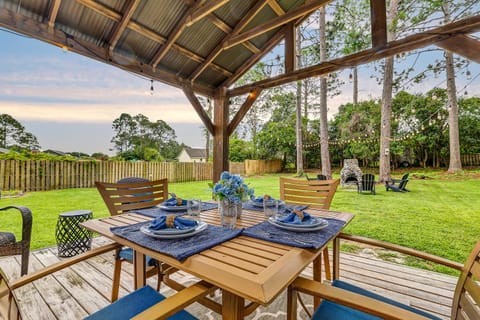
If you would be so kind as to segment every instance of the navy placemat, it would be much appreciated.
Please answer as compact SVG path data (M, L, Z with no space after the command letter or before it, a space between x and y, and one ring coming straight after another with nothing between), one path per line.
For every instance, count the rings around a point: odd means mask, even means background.
M155 218L163 215L174 214L182 215L186 214L187 210L175 211L171 211L163 210L159 207L155 206L157 207L154 207L143 209L132 210L132 212ZM204 211L214 209L218 207L218 203L206 202L202 202L201 211Z
M240 235L243 229L229 229L210 225L203 231L187 238L177 239L159 239L148 236L140 231L141 226L149 223L141 223L120 227L113 227L110 229L114 234L147 248L161 253L169 255L181 261L193 255L227 241Z
M291 205L283 204L279 206L279 211L282 212L286 213L286 211L291 210L302 210L306 209L309 205ZM242 208L247 210L260 211L264 212L263 206L256 206L254 205L250 202L246 202L242 203Z
M279 228L266 221L245 229L242 234L251 237L278 243L297 247L318 249L325 245L336 233L342 229L346 222L338 219L325 218L329 224L326 228L317 231L307 232L299 232L291 231Z

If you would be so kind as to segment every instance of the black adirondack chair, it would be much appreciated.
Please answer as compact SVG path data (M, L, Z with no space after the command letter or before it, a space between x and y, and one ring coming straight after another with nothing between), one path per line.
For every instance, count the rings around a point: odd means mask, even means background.
M408 179L409 173L407 173L400 179L393 179L389 182L386 182L386 191L389 191L390 189L395 192L408 192L410 191L406 189L406 186L409 180Z
M312 178L308 177L309 176L305 174L305 175L308 181L309 179L309 181L316 180L327 180L327 177L325 175L321 174L317 174L317 177L316 178Z
M362 177L362 181L357 184L357 189L358 193L361 193L365 191L369 192L374 195L376 194L375 187L375 176L372 174L363 174Z

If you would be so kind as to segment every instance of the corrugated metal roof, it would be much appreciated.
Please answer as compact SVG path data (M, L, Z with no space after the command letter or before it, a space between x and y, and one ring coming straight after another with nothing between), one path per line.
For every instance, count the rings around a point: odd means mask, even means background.
M258 1L252 0L231 0L214 11L215 15L225 23L228 27L215 25L212 20L205 16L183 30L171 47L165 53L158 64L157 69L168 73L156 73L154 68L148 68L156 59L157 55L176 26L189 9L189 2L184 0L140 0L125 28L118 30L129 3L123 0L106 0L84 1L65 0L61 2L54 24L55 34L49 29L49 14L54 2L47 0L0 0L0 10L9 10L11 16L17 15L16 19L23 21L21 26L13 24L11 28L22 33L22 27L26 28L25 33L46 41L62 45L68 42L76 52L120 66L133 72L145 72L145 76L177 86L192 85L196 91L212 94L214 89L223 82L255 54L256 49L248 49L242 45L236 45L221 52L213 62L204 62L210 53L217 48L228 35L227 31L235 26ZM242 32L266 22L277 15L267 4ZM259 49L263 48L277 30L273 30L249 40ZM286 11L305 2L300 0L279 0L279 5ZM109 50L112 42L115 43L112 56ZM193 83L190 78L200 69ZM111 38L120 31L118 41ZM208 6L211 2L200 2Z

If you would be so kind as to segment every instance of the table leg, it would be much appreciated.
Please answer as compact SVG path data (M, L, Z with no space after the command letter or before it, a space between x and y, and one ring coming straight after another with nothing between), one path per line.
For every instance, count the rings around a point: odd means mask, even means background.
M323 251L323 258L324 262L325 276L326 280L331 281L332 281L332 278L330 266L330 262L328 248L327 246Z
M320 254L313 262L313 280L320 282L322 282L322 254ZM314 296L314 309L316 310L318 307L321 301L321 298Z
M144 287L146 283L146 277L145 272L146 266L145 259L145 255L135 250L134 251L134 275L135 281L134 286L135 290Z
M223 290L222 293L222 320L243 320L243 311L245 302L244 298L241 297L227 291Z

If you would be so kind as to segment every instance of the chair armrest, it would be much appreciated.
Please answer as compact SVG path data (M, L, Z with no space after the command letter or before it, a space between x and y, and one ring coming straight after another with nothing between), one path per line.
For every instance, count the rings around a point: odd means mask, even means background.
M38 271L29 274L13 281L9 285L12 291L25 285L41 278L45 276L58 271L65 268L87 259L104 253L110 251L117 249L120 245L116 243L112 243L104 246L93 249L71 258L59 262Z
M318 297L349 307L389 320L426 320L427 318L407 310L358 294L308 279L299 276L291 285L290 289Z
M187 306L205 296L216 289L216 287L204 281L200 281L178 292L144 311L131 319L136 320L147 320L154 319L161 320L166 319Z
M0 208L0 211L12 209L16 209L19 210L22 216L22 241L24 241L28 243L29 244L30 243L32 226L32 214L29 208L22 206L5 206L7 207Z
M387 249L419 258L423 259L442 265L446 266L459 271L463 271L463 264L453 261L437 256L410 248L386 242L364 237L344 233L340 233L338 237L347 240L370 245Z

